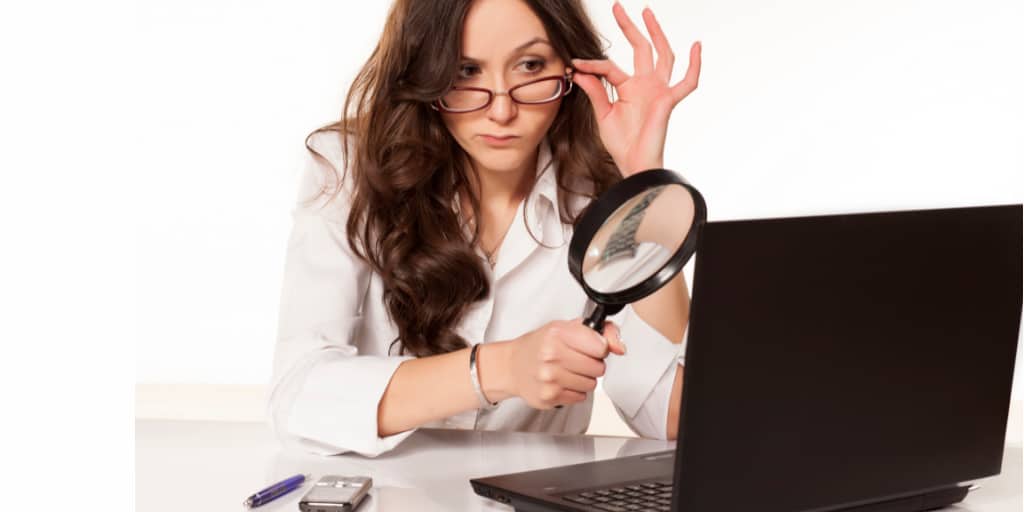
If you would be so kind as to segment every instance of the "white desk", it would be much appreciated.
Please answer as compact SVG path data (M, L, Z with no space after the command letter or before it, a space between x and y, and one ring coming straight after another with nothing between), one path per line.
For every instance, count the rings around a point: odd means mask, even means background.
M297 473L313 474L313 480L325 474L368 475L374 479L373 491L357 512L423 511L508 511L512 508L475 496L467 480L472 478L672 449L674 442L612 437L563 436L530 433L447 430L420 430L391 452L374 459L352 455L321 457L283 452L265 425L256 423L138 420L136 424L136 510L140 512L164 512L241 510L244 498L266 485ZM1002 475L981 481L982 488L970 494L964 503L949 510L1016 512L1022 511L1021 448L1016 446L1006 449ZM256 510L262 512L297 511L299 498L310 488L308 480L304 487Z

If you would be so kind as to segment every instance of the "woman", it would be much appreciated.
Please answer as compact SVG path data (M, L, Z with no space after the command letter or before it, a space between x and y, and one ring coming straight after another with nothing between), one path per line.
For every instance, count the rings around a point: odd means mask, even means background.
M628 425L643 436L675 439L682 379L678 347L684 337L689 301L682 274L653 295L624 309L601 336L581 324L586 297L567 271L567 254L573 221L588 202L624 176L661 165L670 110L698 86L700 43L693 44L686 78L670 87L673 54L651 10L642 13L654 48L616 2L613 14L634 49L635 76L629 76L604 56L596 33L579 0L396 0L379 44L349 90L342 121L311 133L306 144L312 155L300 194L305 200L296 208L288 251L269 410L275 431L284 442L322 455L353 451L371 457L389 451L420 426L581 433L588 427L597 377ZM600 76L615 87L619 99L611 103Z

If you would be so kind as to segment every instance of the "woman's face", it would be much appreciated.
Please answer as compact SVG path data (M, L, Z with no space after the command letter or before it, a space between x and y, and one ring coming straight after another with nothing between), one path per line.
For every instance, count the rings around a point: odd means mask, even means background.
M543 77L565 75L566 65L557 55L540 20L523 1L476 0L469 9L463 28L462 59L457 69L455 85L487 88L496 91L505 91L521 83ZM440 112L445 125L476 166L490 172L517 172L534 163L535 152L555 117L562 100L536 105L516 104L505 94L496 96L486 109L465 113ZM487 139L487 136L514 136L511 140L499 142Z

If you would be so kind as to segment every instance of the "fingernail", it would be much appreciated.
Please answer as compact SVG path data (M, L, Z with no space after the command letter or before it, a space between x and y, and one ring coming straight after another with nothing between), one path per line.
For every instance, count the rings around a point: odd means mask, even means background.
M623 355L625 355L627 351L627 347L623 340L619 339L618 342L622 349L623 353Z

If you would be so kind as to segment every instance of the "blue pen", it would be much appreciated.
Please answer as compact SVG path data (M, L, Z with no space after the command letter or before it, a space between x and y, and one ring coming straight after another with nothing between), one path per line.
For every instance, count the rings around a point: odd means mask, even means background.
M302 486L307 476L302 474L298 474L259 491L245 500L243 504L249 508L261 506Z

